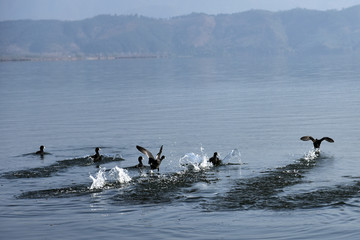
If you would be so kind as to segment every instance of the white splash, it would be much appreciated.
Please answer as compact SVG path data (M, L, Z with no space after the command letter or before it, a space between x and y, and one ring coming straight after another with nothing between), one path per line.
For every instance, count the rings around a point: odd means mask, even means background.
M188 170L195 171L200 171L201 169L205 169L210 167L213 165L209 162L208 161L208 157L205 155L201 155L193 153L188 153L181 157L179 161L180 165L188 168Z
M90 188L91 189L98 189L103 188L106 182L106 178L105 174L106 168L100 168L100 169L97 173L95 177L93 177L90 173L90 178L91 178L93 182Z
M113 160L119 159L123 159L123 158L121 154L117 154L113 156Z
M316 159L319 155L319 150L315 149L310 150L307 154L306 152L304 158L306 161L310 161Z
M201 157L202 159L199 166L201 169L206 169L214 165L212 163L208 161L209 157L208 159L207 155L204 155Z
M116 166L115 167L111 169L110 174L112 176L120 183L127 183L131 181L132 180L130 176L128 175L128 171L126 169L120 168Z
M233 149L228 155L227 154L223 160L223 163L226 164L242 164L241 158L241 154L239 150L237 149Z
M180 165L184 167L187 167L188 170L194 171L198 171L211 168L213 164L207 160L209 160L209 158L205 152L204 148L201 146L200 148L201 154L192 153L188 153L181 157L179 161ZM240 165L242 164L240 151L237 149L233 149L230 153L226 155L224 159L222 159L223 164L231 164ZM220 154L219 157L221 159Z
M200 150L202 155L205 155L205 152L204 154L205 150L203 147L204 146L200 146Z

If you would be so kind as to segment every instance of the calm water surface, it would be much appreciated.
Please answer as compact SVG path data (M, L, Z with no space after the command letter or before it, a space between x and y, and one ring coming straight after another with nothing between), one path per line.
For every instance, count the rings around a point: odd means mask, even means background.
M151 239L155 238L190 239L358 239L360 219L360 123L360 71L358 58L304 58L238 59L234 58L131 59L108 61L48 62L0 62L0 199L0 232L3 237L20 239L87 239L92 238ZM135 145L141 145L156 154L161 146L166 157L160 167L160 172L127 168L136 164L140 154ZM317 138L328 136L334 139L334 143L322 142L320 155L314 155L311 142L302 142L299 137L309 134ZM94 147L100 147L103 160L98 169L87 156L94 154ZM225 165L214 167L206 161L217 150ZM45 144L48 155L42 157L32 154Z

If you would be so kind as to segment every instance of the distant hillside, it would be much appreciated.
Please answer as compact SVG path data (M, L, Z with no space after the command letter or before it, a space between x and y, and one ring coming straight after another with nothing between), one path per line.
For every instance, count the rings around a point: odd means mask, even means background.
M260 11L256 10L233 14L212 15L200 14L194 14L168 19L156 19L138 16L117 16L103 15L80 21L66 21L44 20L39 21L25 20L0 22L0 58L52 57L99 57L156 56L221 56L305 54L360 54L360 5L339 11L318 11L299 9L277 12Z

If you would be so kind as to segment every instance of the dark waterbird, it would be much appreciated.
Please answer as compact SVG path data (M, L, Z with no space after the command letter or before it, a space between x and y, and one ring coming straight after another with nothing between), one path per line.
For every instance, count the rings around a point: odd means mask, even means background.
M39 155L44 155L45 154L44 150L45 148L42 144L40 147L40 150L35 153Z
M138 160L139 163L134 166L126 167L123 169L139 169L148 168L148 166L145 166L142 161L144 159L142 158L144 157L140 156L139 155Z
M161 156L162 152L163 145L161 146L158 154L154 157L151 152L146 149L142 147L137 145L136 148L141 152L146 155L149 159L148 163L149 163L152 170L157 169L158 169L159 172L159 167L163 159L165 159L165 155Z
M214 166L218 166L221 165L222 161L218 158L218 153L216 152L214 152L214 155L209 159L209 163L210 161Z
M315 139L311 136L304 136L300 138L300 139L304 141L309 141L310 139L313 143L313 145L315 149L319 149L322 141L324 140L329 142L331 143L335 141L333 139L328 137L324 137L320 139Z
M46 146L41 145L40 148L40 150L34 153L30 153L32 154L39 155L42 159L44 156L45 155L51 154L49 153L44 151L45 147ZM28 155L27 153L26 155Z
M133 167L137 168L141 168L144 167L143 162L142 164L143 157L141 156L139 156L138 161L139 163Z
M102 157L99 152L101 149L98 147L96 147L95 150L95 155L91 156L91 157L93 160L93 162L97 163L101 161L102 159Z

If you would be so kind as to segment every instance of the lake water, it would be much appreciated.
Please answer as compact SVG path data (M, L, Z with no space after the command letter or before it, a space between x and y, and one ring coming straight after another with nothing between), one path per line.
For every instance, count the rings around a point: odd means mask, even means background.
M2 238L11 239L185 239L358 239L360 232L360 82L359 58L319 57L315 58L276 58L248 59L228 58L122 59L110 61L42 62L0 62L0 188L0 230ZM161 163L160 172L125 168L135 165L140 154L135 145L143 146L156 154L162 144L166 159ZM317 138L327 136L335 139L334 143L322 142L320 155L314 155L312 143L299 140L303 135L311 135ZM215 168L206 161L216 150L225 164ZM88 156L94 154L95 147L100 147L103 159L98 169ZM32 154L43 144L49 154L42 157Z

